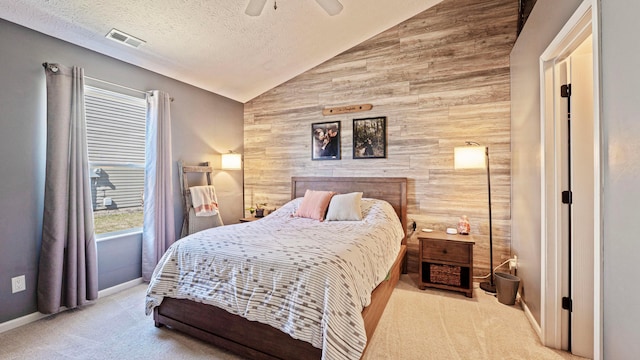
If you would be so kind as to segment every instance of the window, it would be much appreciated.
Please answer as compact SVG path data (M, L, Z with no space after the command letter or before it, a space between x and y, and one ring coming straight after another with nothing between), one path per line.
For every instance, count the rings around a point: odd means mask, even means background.
M92 198L96 234L108 233L142 227L143 217L144 168L145 162L145 139L146 99L85 85L85 101L87 132L87 139Z

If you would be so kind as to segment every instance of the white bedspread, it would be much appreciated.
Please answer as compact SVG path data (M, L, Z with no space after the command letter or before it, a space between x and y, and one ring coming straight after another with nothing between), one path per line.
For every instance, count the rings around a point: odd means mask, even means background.
M156 268L147 290L146 311L147 315L167 297L193 300L216 306L251 320L267 324L323 350L323 359L359 359L366 345L366 336L361 310L370 303L372 290L385 278L399 251L403 234L402 226L392 207L386 202L369 199L362 200L363 221L320 221L291 217L302 199L296 199L259 221L213 228L189 236L173 244L167 251Z

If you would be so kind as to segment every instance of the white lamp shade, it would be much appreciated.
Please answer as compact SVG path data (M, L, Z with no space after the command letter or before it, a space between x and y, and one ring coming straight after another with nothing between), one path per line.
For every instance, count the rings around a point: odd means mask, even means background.
M221 154L221 168L224 170L241 170L242 168L242 154L232 153Z
M478 146L464 146L460 147L454 147L454 169L482 169L486 168L486 147Z

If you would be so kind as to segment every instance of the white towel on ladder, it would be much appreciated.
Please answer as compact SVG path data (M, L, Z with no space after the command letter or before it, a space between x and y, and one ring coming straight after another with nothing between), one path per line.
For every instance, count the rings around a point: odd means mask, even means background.
M189 187L189 189L194 210L196 216L213 216L218 214L218 204L214 186L209 185L207 186L197 186Z

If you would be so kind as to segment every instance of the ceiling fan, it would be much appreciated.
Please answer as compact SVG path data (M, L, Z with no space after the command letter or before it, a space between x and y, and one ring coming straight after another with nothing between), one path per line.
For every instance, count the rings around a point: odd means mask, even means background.
M343 7L339 0L316 0L317 3L331 16L338 14L342 11ZM250 0L244 13L251 16L259 16L263 9L267 0ZM274 9L278 7L274 4Z

